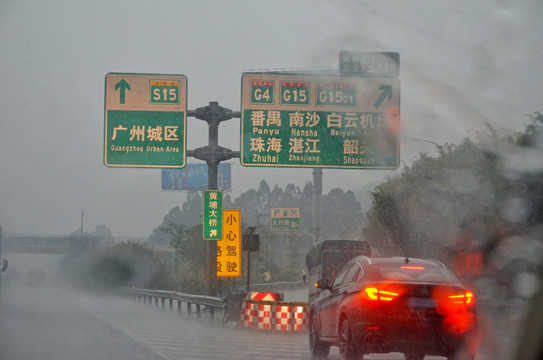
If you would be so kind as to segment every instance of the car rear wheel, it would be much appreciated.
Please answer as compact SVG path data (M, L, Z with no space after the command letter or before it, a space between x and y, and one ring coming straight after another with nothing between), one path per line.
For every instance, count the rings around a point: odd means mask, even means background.
M313 359L317 360L318 359L326 359L329 353L330 349L330 345L320 341L318 333L317 325L315 315L312 315L310 321L309 344L311 354Z
M339 334L340 336L339 350L340 360L354 360L358 359L358 355L354 345L353 340L351 334L349 321L346 318L341 322Z

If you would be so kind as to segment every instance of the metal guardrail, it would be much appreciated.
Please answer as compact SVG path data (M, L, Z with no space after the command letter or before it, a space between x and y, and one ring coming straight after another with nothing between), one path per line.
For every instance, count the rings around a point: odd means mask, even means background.
M182 293L171 291L142 289L140 288L124 288L121 293L128 296L132 299L136 301L151 305L159 306L159 301L163 310L166 310L166 299L168 302L169 311L173 311L175 300L177 303L177 311L182 313L182 303L186 303L187 310L188 314L192 313L192 305L195 305L197 316L200 317L203 311L209 312L210 319L213 320L215 315L216 310L221 311L222 316L226 315L227 302L224 298L201 295L197 295ZM298 282L283 282L255 284L250 284L250 291L278 291L299 289L306 288L309 283L300 281ZM240 287L241 292L247 289L244 287Z
M192 314L192 305L196 306L197 318L201 317L202 312L208 312L210 320L214 319L216 310L220 310L223 321L236 321L239 317L241 310L240 305L224 298L201 295L197 295L159 290L152 290L136 288L124 288L121 293L136 301L151 305L159 306L159 299L163 310L166 310L166 300L168 300L169 306L169 310L173 311L174 305L174 301L177 301L177 312L182 313L182 303L185 302L188 314ZM250 285L250 291L270 291L293 290L307 288L308 282L298 281L300 282L285 282L254 284ZM513 307L518 310L520 304L506 301L492 301L484 300L477 303L478 308L481 316L488 316L497 311L501 311ZM247 289L241 286L239 294L243 293ZM228 305L231 309L226 309Z
M153 290L134 288L128 288L123 290L123 293L128 296L137 301L152 305L154 300L155 306L158 306L159 300L160 298L162 309L165 309L166 298L169 303L169 310L173 312L173 302L177 300L177 311L182 313L182 304L184 301L187 305L187 310L189 314L192 313L192 304L196 305L196 312L198 317L201 317L202 307L209 312L210 320L214 319L215 310L220 310L224 312L227 304L223 298L200 295L195 295L175 292L171 291Z
M249 288L251 292L252 291L274 291L291 290L295 290L307 288L308 282L299 281L297 282L282 282L270 283L250 284ZM241 286L237 288L243 292L247 289L246 286Z

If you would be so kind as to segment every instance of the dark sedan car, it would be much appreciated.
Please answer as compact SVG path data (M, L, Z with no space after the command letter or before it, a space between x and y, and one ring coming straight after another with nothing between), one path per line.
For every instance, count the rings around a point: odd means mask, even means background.
M341 359L361 359L363 354L397 352L403 352L407 360L422 360L425 355L445 356L449 359L474 359L476 314L473 293L466 289L446 266L437 261L402 257L386 258L369 258L365 256L358 256L346 264L338 273L332 282L326 279L319 280L315 286L323 290L310 307L310 349L314 359L326 358L331 346L339 346Z

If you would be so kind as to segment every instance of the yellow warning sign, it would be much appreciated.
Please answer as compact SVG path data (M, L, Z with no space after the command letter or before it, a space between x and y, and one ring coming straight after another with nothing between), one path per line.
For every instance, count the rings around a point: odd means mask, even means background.
M223 222L222 239L217 241L217 277L237 277L241 276L241 227L240 210L223 210Z

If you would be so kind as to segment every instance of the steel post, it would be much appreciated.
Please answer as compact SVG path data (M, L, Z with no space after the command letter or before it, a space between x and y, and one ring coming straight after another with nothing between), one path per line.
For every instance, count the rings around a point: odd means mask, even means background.
M240 158L240 151L236 152L218 145L218 128L220 123L231 119L235 117L240 118L240 112L234 112L229 109L219 106L217 102L209 102L208 106L198 108L193 111L188 111L187 115L207 122L209 127L208 136L208 145L191 151L187 151L187 156L191 156L206 162L208 166L208 190L218 190L218 166L220 162L235 157ZM207 279L208 295L212 296L216 296L217 290L217 279L216 275L217 269L217 245L215 240L208 240L207 249Z

